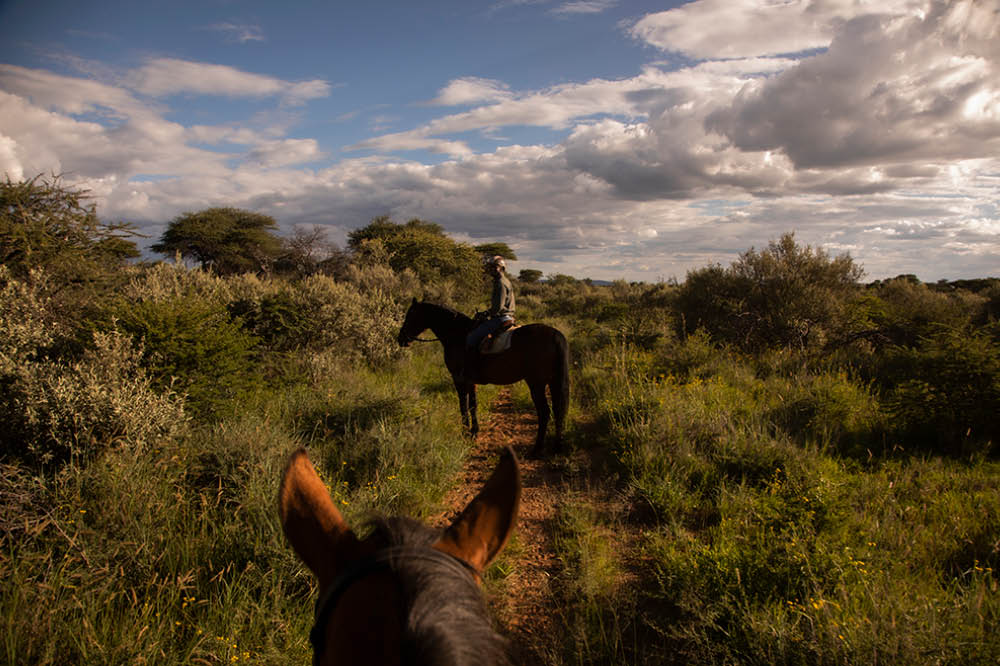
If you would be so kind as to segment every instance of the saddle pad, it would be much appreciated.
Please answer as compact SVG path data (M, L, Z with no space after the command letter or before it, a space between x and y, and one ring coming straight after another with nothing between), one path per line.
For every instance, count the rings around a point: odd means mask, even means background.
M497 354L505 351L509 349L511 345L511 334L519 327L515 326L505 330L502 332L487 339L480 348L480 353L485 354Z

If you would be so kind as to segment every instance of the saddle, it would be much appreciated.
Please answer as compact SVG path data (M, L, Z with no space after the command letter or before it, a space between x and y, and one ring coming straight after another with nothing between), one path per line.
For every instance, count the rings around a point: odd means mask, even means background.
M480 354L497 354L509 349L511 345L511 336L513 331L518 327L514 320L509 320L496 332L485 337L480 344L478 350Z

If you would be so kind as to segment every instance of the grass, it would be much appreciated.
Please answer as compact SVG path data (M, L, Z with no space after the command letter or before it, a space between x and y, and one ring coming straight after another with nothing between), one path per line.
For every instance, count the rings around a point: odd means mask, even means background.
M567 431L569 454L552 459L573 482L558 506L552 537L561 565L551 611L565 629L537 651L550 663L821 664L992 664L1000 661L1000 464L985 455L989 447L956 447L946 456L908 445L876 391L845 364L809 363L783 352L751 359L713 346L704 334L683 339L629 334L581 322L571 338L574 398ZM223 400L222 418L194 420L188 428L162 428L150 436L79 440L89 453L43 472L28 465L0 464L0 619L3 663L60 664L190 664L306 662L315 583L286 545L277 521L274 495L289 451L304 445L349 522L360 529L373 512L424 517L438 513L470 450L461 430L455 395L435 344L395 361L387 350L374 369L358 359L310 349L268 356L236 400ZM527 548L516 536L485 577L488 595L517 594L507 580ZM526 387L517 384L512 393L516 409L534 413ZM482 420L497 389L484 387L479 395ZM375 351L392 346L372 332ZM80 411L66 408L70 428Z
M193 428L185 437L163 441L145 454L124 448L111 449L85 466L68 465L61 475L44 483L12 473L4 478L4 493L24 495L26 529L5 531L0 548L0 567L5 573L0 599L5 663L282 663L307 661L314 583L285 543L276 516L277 485L288 452L304 443L351 525L360 527L373 512L426 516L438 510L441 498L459 472L469 445L461 433L454 396L419 388L439 382L440 359L428 351L380 372L315 358L310 382L263 397L244 413L210 426Z
M622 644L608 641L590 661L645 663L659 651L679 663L817 664L822 663L995 663L1000 656L1000 600L995 573L1000 562L1000 464L983 460L918 456L878 445L883 432L877 402L864 385L841 373L764 375L736 362L680 378L657 372L653 357L617 350L594 360L613 371L585 373L580 393L615 450L635 506L646 507L626 529L639 530L648 565L634 584L639 597L631 622L643 625L658 638L621 655ZM588 548L579 543L577 560Z

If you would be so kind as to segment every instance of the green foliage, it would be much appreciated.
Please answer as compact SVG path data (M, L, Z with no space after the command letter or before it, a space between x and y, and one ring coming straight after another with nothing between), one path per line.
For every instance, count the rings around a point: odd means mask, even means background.
M335 348L347 358L362 358L373 364L383 363L399 356L400 352L395 336L401 323L400 308L378 286L371 285L363 291L349 283L338 282L326 276L314 275L296 283L273 282L269 289L255 296L232 302L229 307L232 314L240 318L248 330L261 339L269 350L285 352L301 349L316 350Z
M37 176L29 180L0 182L0 263L8 268L14 277L24 280L32 269L43 269L56 282L61 284L102 279L128 259L138 257L139 251L129 237L135 234L128 224L105 224L98 219L95 205L88 203L89 195L87 191L63 185L58 177L47 180Z
M517 257L513 250L505 242L492 242L474 246L474 250L484 257L489 258L495 256L500 256L507 260L516 261Z
M547 663L997 663L1000 470L989 456L996 431L998 360L990 283L947 289L904 278L856 290L850 260L795 246L790 236L733 264L693 272L686 284L595 283L566 276L519 283L519 315L557 325L570 337L575 421L568 454L545 463L565 487L548 530L556 555L549 573L559 631L540 639ZM456 305L481 295L478 253L449 239L438 225L417 220L400 226L383 217L353 235L349 253L326 275L308 247L282 278L191 269L178 262L121 268L118 288L102 282L92 308L72 310L55 298L66 285L35 269L20 277L0 265L0 541L2 656L9 663L284 663L307 660L315 583L288 548L277 524L273 498L287 452L304 443L338 505L355 526L374 511L440 517L443 492L453 487L469 449L455 412L454 392L435 345L400 351L394 340L402 311L413 295ZM520 585L495 588L501 609ZM504 575L519 565L517 548L503 557ZM515 390L517 409L531 409L526 389ZM492 392L483 386L479 407L490 404Z
M54 317L44 289L47 282L43 274L36 272L32 284L9 279L6 267L0 267L0 322L0 419L5 424L0 430L0 444L5 452L36 463L60 465L70 459L89 460L107 447L118 446L141 449L160 439L168 439L182 428L185 420L182 401L173 395L157 392L139 364L141 350L133 347L130 339L116 330L95 334L79 359L54 356L58 340L69 331Z
M142 363L159 389L185 394L189 410L204 417L221 415L229 411L255 387L259 370L252 354L257 339L243 330L239 322L232 320L222 304L174 298L160 301L119 302L112 312L120 329L132 335L143 347Z
M424 283L432 283L450 280L458 284L460 289L468 296L474 295L480 289L481 258L477 251L466 244L457 242L448 237L439 225L417 219L410 220L407 224L395 224L385 216L375 219L366 226L349 233L347 246L367 264L385 263L398 273L410 269Z
M750 351L786 346L803 349L821 347L832 339L844 337L851 329L851 302L857 291L857 282L863 272L847 254L831 259L823 250L797 246L793 234L786 234L763 251L749 250L727 269L717 265L690 272L678 292L676 304L684 332L705 328L715 340L736 345Z
M903 440L914 444L929 445L936 451L962 454L989 450L992 444L1000 439L1000 424L997 419L1000 409L1000 351L996 334L962 328L940 327L914 347L895 347L890 350L883 371L882 383L887 389L887 407Z
M171 221L160 240L151 246L152 251L169 256L179 253L183 258L197 260L202 266L222 275L246 272L267 271L275 260L282 254L282 241L272 232L278 228L275 220L269 216L236 208L211 208L195 213L185 213Z
M535 269L521 269L518 275L518 279L520 282L532 284L539 282L543 274L542 271Z
M871 290L870 297L864 301L865 314L871 325L880 335L883 341L906 346L916 346L921 338L926 337L942 326L954 328L964 326L984 308L986 298L963 290L943 292L934 290L926 285L903 278L898 278L881 283Z

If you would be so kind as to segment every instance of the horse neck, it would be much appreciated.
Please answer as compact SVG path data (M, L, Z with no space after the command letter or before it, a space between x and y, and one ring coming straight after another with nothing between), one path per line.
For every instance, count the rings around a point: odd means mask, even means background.
M458 339L463 339L471 327L472 320L461 313L438 306L432 305L428 308L428 315L427 320L428 326L438 339L445 343Z

